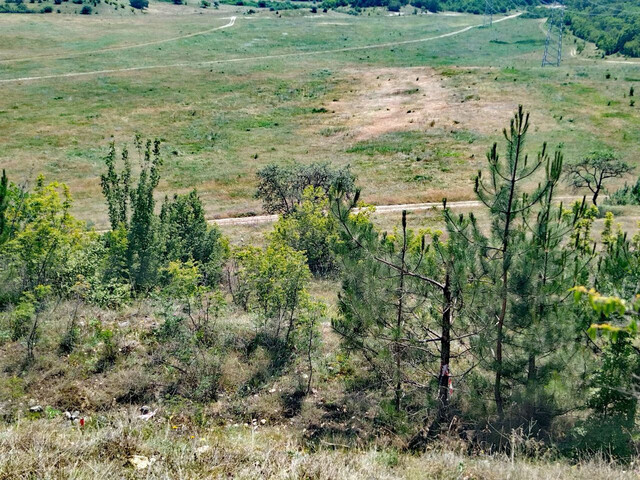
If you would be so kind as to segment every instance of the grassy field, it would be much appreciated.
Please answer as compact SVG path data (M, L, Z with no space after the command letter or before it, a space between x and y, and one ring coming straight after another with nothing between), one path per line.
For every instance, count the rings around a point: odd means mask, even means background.
M471 175L484 164L484 151L497 139L519 102L531 110L534 131L529 145L534 150L545 139L554 147L561 145L569 161L596 147L609 145L634 164L640 116L627 97L630 86L640 80L636 65L603 62L588 45L582 55L572 56L576 46L570 37L565 43L566 60L561 68L539 68L545 38L540 19L513 19L494 24L492 29L475 28L443 38L428 39L480 24L482 19L469 15L410 15L391 17L381 9L359 17L334 12L313 15L307 10L246 14L247 8L224 6L215 11L152 2L150 13L126 16L0 15L0 80L4 94L0 102L0 164L15 181L33 179L38 172L68 183L76 199L75 213L84 219L104 226L105 212L98 183L108 142L129 143L135 133L163 139L166 158L161 193L199 188L210 217L260 211L260 205L253 197L256 170L270 162L286 163L325 160L340 165L351 164L359 177L367 201L376 204L471 198ZM230 23L232 15L237 17L233 26L212 30Z

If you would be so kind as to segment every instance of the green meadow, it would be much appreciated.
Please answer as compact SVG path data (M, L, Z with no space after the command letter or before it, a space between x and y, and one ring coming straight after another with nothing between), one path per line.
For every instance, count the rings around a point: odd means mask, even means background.
M0 79L3 93L0 103L0 165L21 181L32 181L38 173L68 183L75 198L75 214L100 226L107 218L98 181L109 142L131 145L134 134L162 139L165 159L161 194L198 188L210 217L260 212L260 204L253 198L256 171L265 164L323 161L352 166L364 188L364 199L375 204L383 204L472 198L472 175L484 163L484 152L500 135L519 102L532 111L531 147L547 141L552 148L561 147L570 161L598 147L611 146L627 161L637 162L633 151L640 125L638 109L628 97L629 88L640 81L637 65L603 61L589 44L578 56L574 38L565 38L565 60L560 68L539 67L545 41L542 20L515 18L495 23L492 28L468 27L482 25L482 17L454 14L391 16L377 9L359 17L335 12L311 14L308 9L248 14L248 8L225 6L200 12L158 2L146 13L127 16L0 15Z

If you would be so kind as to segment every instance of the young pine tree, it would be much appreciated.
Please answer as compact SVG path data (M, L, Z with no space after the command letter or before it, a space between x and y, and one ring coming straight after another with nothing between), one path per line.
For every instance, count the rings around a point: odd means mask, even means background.
M434 386L437 393L436 413L431 426L412 440L412 446L417 449L424 444L425 437L436 432L441 422L448 417L449 399L449 381L454 350L453 345L459 345L459 338L452 334L453 314L460 308L463 273L455 254L460 253L456 245L441 243L438 234L433 234L429 244L425 234L417 234L407 228L407 215L403 212L400 230L391 234L377 232L364 210L352 213L358 199L357 193L352 201L345 201L344 196L333 197L331 201L332 212L339 224L338 257L342 264L342 289L339 299L340 316L333 322L334 330L341 336L344 349L359 352L386 390L392 392L392 406L396 412L405 411L409 406L424 403L424 391Z
M549 194L553 197L553 189L560 177L562 162L558 155L552 160L547 153L545 144L532 162L524 150L529 126L529 114L520 106L510 124L510 128L503 131L507 146L505 158L499 156L496 143L487 154L489 175L487 180L480 171L476 177L475 191L480 201L488 208L492 227L488 236L479 230L473 216L470 221L473 234L464 234L463 229L449 217L450 229L467 238L476 245L480 254L480 264L484 273L488 278L488 283L484 324L486 334L493 344L490 350L493 360L490 366L494 373L493 389L496 412L501 419L504 415L504 377L510 368L505 363L505 344L511 343L510 332L519 327L510 308L514 300L512 280L515 260L527 250L527 223L534 215L535 211ZM543 182L528 192L523 189L537 172L546 166Z

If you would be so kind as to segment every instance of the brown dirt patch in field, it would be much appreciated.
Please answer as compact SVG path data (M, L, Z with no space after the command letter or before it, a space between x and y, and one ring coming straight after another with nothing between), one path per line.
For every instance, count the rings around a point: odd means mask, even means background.
M485 91L481 95L472 88L453 88L445 86L442 76L433 69L426 67L413 67L411 68L391 68L356 70L349 72L349 83L355 87L344 96L331 104L331 109L335 111L335 124L347 127L352 138L357 141L364 140L394 131L423 130L433 126L440 127L472 130L482 134L493 134L501 130L508 121L517 107L517 101L506 101L496 96L485 97Z

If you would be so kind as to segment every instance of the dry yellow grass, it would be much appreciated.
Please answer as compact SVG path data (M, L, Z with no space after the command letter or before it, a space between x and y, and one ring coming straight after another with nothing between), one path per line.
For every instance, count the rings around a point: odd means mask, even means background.
M185 479L225 478L246 479L294 479L343 480L350 479L511 480L637 480L640 471L632 467L616 466L600 459L573 465L564 462L535 461L497 456L467 456L449 449L435 449L420 456L412 456L389 450L353 450L327 446L311 451L305 449L296 436L285 427L265 426L258 420L256 427L242 425L211 428L201 428L181 423L180 419L163 418L159 415L147 422L137 419L137 414L134 410L89 419L83 429L62 419L23 421L0 432L0 478L79 479L135 478L158 479L176 478Z

